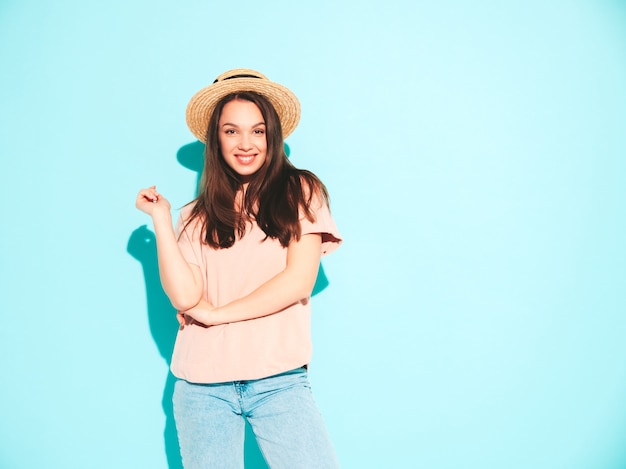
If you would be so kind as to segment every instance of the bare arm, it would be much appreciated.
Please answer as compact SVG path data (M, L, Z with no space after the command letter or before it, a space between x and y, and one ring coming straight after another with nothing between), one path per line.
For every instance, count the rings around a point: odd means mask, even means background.
M321 234L308 234L302 236L299 241L292 241L288 247L287 254L287 260L285 269L246 296L217 308L203 301L196 306L184 312L184 316L192 319L204 325L209 326L252 319L276 313L289 306L301 301L306 301L310 296L314 286L318 271L321 254Z
M136 207L151 216L153 221L157 243L157 252L160 278L164 290L174 307L179 310L184 310L194 307L200 301L203 289L202 277L199 266L187 263L178 246L176 235L173 228L169 202L157 192L155 186L141 190L136 198Z

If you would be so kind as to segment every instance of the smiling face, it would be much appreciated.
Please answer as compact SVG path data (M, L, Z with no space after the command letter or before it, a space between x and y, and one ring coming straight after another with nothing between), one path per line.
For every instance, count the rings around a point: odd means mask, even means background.
M249 101L236 99L224 104L218 123L218 135L219 145L223 159L235 172L241 176L244 184L262 167L266 160L267 153L266 125L262 114L257 105Z

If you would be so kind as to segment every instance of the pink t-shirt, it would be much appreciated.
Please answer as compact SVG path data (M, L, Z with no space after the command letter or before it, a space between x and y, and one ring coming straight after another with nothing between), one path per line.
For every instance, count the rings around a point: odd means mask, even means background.
M309 364L312 352L310 328L310 301L295 304L277 313L251 320L229 323L206 328L196 325L186 326L178 332L170 368L175 376L195 383L213 383L264 378ZM179 246L186 260L200 267L204 278L204 299L217 307L247 295L286 268L286 249L276 240L268 238L255 222L250 229L228 249L214 249L200 241L200 232L198 224L192 229L191 224L179 237ZM339 246L341 239L327 205L318 203L313 224L305 218L301 219L302 235L316 233L322 234L322 255L329 253ZM178 225L179 233L192 207L188 206L182 210Z

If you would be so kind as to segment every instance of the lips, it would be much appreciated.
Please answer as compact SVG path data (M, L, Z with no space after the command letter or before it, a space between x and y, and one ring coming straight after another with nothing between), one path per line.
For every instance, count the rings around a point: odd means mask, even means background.
M240 163L246 165L252 163L256 155L235 155L235 156Z

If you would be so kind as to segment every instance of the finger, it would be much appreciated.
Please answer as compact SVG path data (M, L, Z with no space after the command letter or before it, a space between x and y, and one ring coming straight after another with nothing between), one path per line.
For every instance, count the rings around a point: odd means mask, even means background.
M141 189L138 195L138 201L142 200L146 200L150 202L157 202L160 196L158 192L156 191L155 186L153 186L147 189Z
M153 197L152 202L157 203L160 197L160 195L156 189L156 185L152 185L150 189L152 190Z

